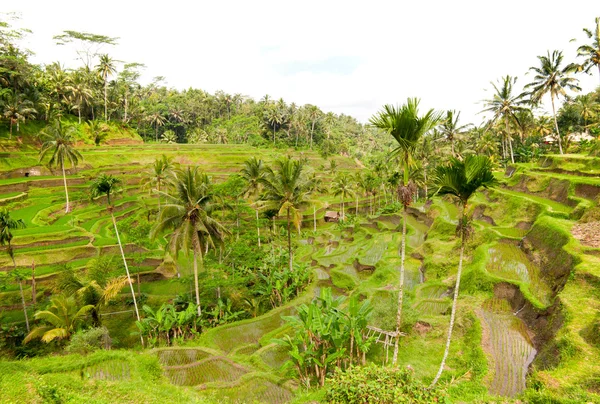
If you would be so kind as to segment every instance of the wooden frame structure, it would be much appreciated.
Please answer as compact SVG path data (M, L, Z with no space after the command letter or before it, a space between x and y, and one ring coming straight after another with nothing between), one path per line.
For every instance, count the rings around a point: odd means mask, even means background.
M391 331L387 331L373 326L367 326L367 332L364 336L364 338L368 339L373 337L377 337L374 342L384 345L386 355L385 360L385 364L389 363L388 362L389 356L389 347L394 345L394 339L398 336L405 336L406 334L402 332Z

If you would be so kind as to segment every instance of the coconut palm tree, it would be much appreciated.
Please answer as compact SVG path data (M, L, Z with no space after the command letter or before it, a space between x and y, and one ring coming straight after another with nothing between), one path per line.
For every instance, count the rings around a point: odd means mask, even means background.
M307 118L311 121L310 142L310 148L312 151L315 126L318 120L321 118L322 114L321 110L316 106L312 105L308 105L306 106L307 112Z
M33 118L37 112L32 101L26 99L25 94L12 94L4 104L2 115L9 121L9 138L12 138L13 127L15 124L18 133L20 129L20 122L24 122L28 119Z
M69 339L74 332L78 329L94 306L92 305L86 305L82 307L78 307L74 296L64 297L66 296L58 294L53 296L50 300L51 304L48 310L39 311L34 314L35 319L44 321L50 324L37 327L30 332L23 341L24 345L33 339L41 338L42 342L48 343L56 340Z
M577 50L578 57L582 57L585 58L584 62L578 68L588 73L595 66L600 74L600 17L595 17L595 31L585 28L583 30L586 35L593 42L590 44L581 45Z
M78 112L78 123L81 124L81 113L85 106L90 104L94 96L94 94L87 81L85 78L83 73L79 73L74 75L74 77L71 82L66 88L66 90L69 94L69 100L73 105L73 106Z
M518 125L517 113L525 108L523 106L525 102L522 95L513 95L513 87L518 78L508 75L498 80L498 85L491 83L495 92L491 99L483 101L486 108L481 112L493 112L493 117L489 123L492 125L502 118L504 122L504 136L502 140L503 157L506 158L509 151L511 160L514 165L514 156L512 144L512 138L510 132L510 123Z
M55 283L55 290L69 296L75 296L77 300L85 305L93 305L94 307L90 312L93 324L96 328L101 325L100 314L100 310L101 306L106 305L111 301L118 296L121 291L129 282L127 276L120 276L105 280L88 278L77 274L71 270L66 270L59 274Z
M155 129L155 141L158 142L158 127L164 125L166 121L166 119L162 114L161 112L157 111L155 111L146 117L146 120L152 125L154 125Z
M25 228L25 223L20 219L14 219L10 217L10 213L7 209L3 208L0 211L0 245L7 245L7 252L13 262L13 265L16 272L16 264L14 256L14 251L11 244L13 237L11 230ZM29 332L30 330L24 295L22 284L22 280L19 276L17 279L19 285L27 331Z
M264 188L263 200L265 201L266 208L276 209L280 216L285 215L287 223L287 230L289 261L289 271L293 272L293 252L291 242L291 227L292 221L299 233L300 230L302 215L299 209L305 204L310 192L310 183L305 175L303 162L299 160L293 160L288 156L275 162L275 170L268 168L265 176L261 181Z
M174 168L172 158L167 156L163 154L160 158L156 158L150 170L146 174L149 181L148 183L151 187L156 188L157 193L159 214L161 210L161 186L167 181L171 174Z
M312 195L327 193L328 189L324 186L322 178L317 176L316 172L312 172L309 176L308 183L309 181L308 188L308 192ZM317 221L316 218L316 200L313 199L313 231L316 232Z
M243 194L246 197L256 197L260 192L262 186L262 182L266 173L264 164L262 160L255 157L252 157L244 162L244 166L240 171L240 176L245 180L246 184ZM255 204L255 206L258 248L261 246L259 216L258 208Z
M556 133L560 154L563 154L562 142L559 131L556 114L555 101L560 95L566 98L566 90L580 91L581 89L577 84L579 81L568 74L576 70L576 65L570 64L561 68L563 57L562 52L555 50L552 54L548 51L547 56L538 56L540 63L540 67L533 67L529 68L536 73L533 81L525 86L526 89L530 88L530 99L532 103L536 105L540 103L544 95L550 94L552 108Z
M107 104L108 77L115 73L116 73L116 69L115 60L111 59L108 54L102 54L99 58L99 63L96 67L96 71L97 73L103 81L104 85L104 103L105 121L108 121Z
M407 208L412 202L416 187L409 177L410 169L414 164L413 157L418 144L423 136L437 125L441 119L441 114L431 109L420 117L418 112L419 100L415 98L409 98L406 104L401 107L397 107L390 105L385 105L382 110L370 119L371 125L387 132L397 141L398 145L391 155L400 159L403 171L403 182L398 191L404 207L401 246L401 253L400 276L398 298L398 304L396 320L396 336L392 364L396 365L397 361L402 313L405 264L406 236Z
M210 189L210 178L196 167L184 169L174 170L171 180L172 193L161 192L167 202L164 206L157 224L150 235L155 238L158 234L166 230L173 231L169 236L169 247L176 257L181 249L187 255L191 249L193 254L194 277L197 309L200 317L201 311L198 278L198 268L203 266L205 252L210 248L223 243L225 235L229 233L222 224L212 217L214 206L212 202L213 196Z
M127 278L130 288L134 304L135 313L138 321L140 321L139 311L131 277L118 230L116 219L114 215L114 208L111 202L111 194L114 194L121 182L119 179L111 175L102 174L94 180L90 187L90 193L93 198L106 195L108 210L110 213L115 233L118 243L125 268Z
M55 166L60 167L62 171L66 198L66 207L65 212L69 213L69 200L65 169L65 163L69 162L72 167L76 167L83 158L79 152L74 147L74 142L73 135L76 129L70 125L66 127L62 125L60 120L56 120L54 123L48 126L40 133L40 137L45 140L41 148L39 155L40 163L48 154L52 154L48 162L48 166Z
M345 173L341 173L334 178L332 185L332 192L334 196L340 196L341 200L341 219L345 220L345 207L344 203L345 199L354 195L352 183L352 181L349 175Z
M459 135L463 133L469 128L470 124L464 125L459 125L460 113L453 110L448 110L445 117L442 121L440 128L441 132L451 144L452 155L456 157L454 142Z
M456 277L456 284L454 290L452 308L446 346L440 367L430 387L434 387L442 373L448 355L455 319L457 300L459 292L465 245L472 231L468 210L468 204L471 197L482 187L488 188L497 184L492 172L493 164L489 157L478 155L467 155L462 161L452 157L448 164L436 167L434 178L434 183L437 189L436 195L451 195L456 201L460 208L460 214L457 232L461 239L458 271Z

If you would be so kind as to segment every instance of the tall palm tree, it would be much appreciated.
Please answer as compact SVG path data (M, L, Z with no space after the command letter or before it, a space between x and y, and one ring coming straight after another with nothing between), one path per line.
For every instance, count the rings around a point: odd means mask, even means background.
M160 158L156 158L151 168L147 173L147 177L149 180L149 185L156 188L157 193L159 214L161 210L161 186L167 181L171 174L174 168L172 158L167 156L163 154Z
M315 126L318 120L321 118L322 114L321 110L316 106L312 105L308 105L307 108L307 116L310 121L311 121L310 144L310 148L312 151Z
M19 122L24 122L28 119L33 118L37 112L32 101L27 99L24 94L17 94L11 93L11 95L4 104L3 115L9 122L9 138L12 138L13 127L15 124L18 133L20 129Z
M459 125L460 113L454 110L448 110L445 117L442 122L440 126L440 131L446 138L450 142L451 146L452 155L456 157L454 142L456 140L457 136L466 131L471 124L463 125Z
M60 273L55 283L55 291L71 296L75 296L79 302L85 305L92 305L95 307L90 312L92 319L93 325L97 327L101 325L100 314L100 309L102 305L106 305L111 301L118 296L121 291L129 282L127 276L122 276L106 279L97 279L100 277L87 277L76 274L74 270L67 270Z
M60 167L62 171L66 198L66 207L65 212L69 213L69 200L65 169L65 163L69 162L72 167L76 167L83 158L79 152L74 147L74 142L73 135L76 129L70 125L66 127L62 125L60 120L56 120L54 123L48 126L40 133L40 137L45 140L40 150L39 157L40 163L48 154L52 154L48 162L48 166L55 166Z
M402 185L398 190L404 207L401 246L401 260L397 315L396 320L396 335L392 365L396 365L398 353L402 312L404 281L406 245L406 234L407 208L412 202L416 187L409 177L410 169L414 164L413 157L418 144L422 137L439 123L441 119L441 114L431 109L420 117L418 112L419 100L415 98L409 98L406 104L401 107L397 107L390 105L385 105L382 110L370 119L371 125L387 132L395 139L398 144L397 148L392 152L392 156L399 157L402 165L403 173L403 180Z
M467 211L470 198L482 187L491 187L497 184L492 172L493 164L489 157L478 155L467 155L462 161L452 157L448 164L436 167L434 178L434 183L437 189L436 195L450 195L454 197L460 208L460 214L457 233L461 238L461 244L458 269L456 277L456 284L454 290L452 308L446 346L440 367L430 387L434 387L442 373L448 355L455 318L457 301L463 264L465 245L472 231L470 224L470 219Z
M74 107L78 112L78 123L81 124L81 113L85 106L90 104L94 96L94 94L87 81L82 73L77 73L79 74L75 74L71 82L66 88L69 94L69 99L72 103Z
M210 189L210 178L197 167L174 170L171 180L173 192L169 194L162 192L167 201L163 209L158 223L152 231L151 235L154 239L158 234L166 230L173 231L169 236L169 247L176 257L181 249L187 255L191 249L193 254L194 277L197 309L200 317L201 311L198 278L198 266L203 267L205 251L210 247L214 247L218 244L222 244L225 236L228 232L221 223L212 217L214 206L212 202L213 196Z
M575 97L574 104L575 109L579 115L583 120L583 126L586 133L589 133L590 122L597 116L600 111L600 104L594 99L593 94L586 94Z
M14 256L14 251L11 244L13 237L11 230L25 228L25 223L20 219L14 219L10 217L10 213L7 209L3 208L0 211L0 245L7 245L7 252L13 262L14 269L16 270L16 264ZM24 295L22 284L22 279L18 278L19 285L27 331L29 332L30 330Z
M568 75L575 70L577 66L570 64L561 68L563 57L562 52L555 50L552 54L548 51L547 56L538 56L540 63L540 67L531 67L530 70L534 71L536 74L532 82L526 85L525 88L531 88L530 95L532 104L539 104L544 95L550 94L555 127L560 154L563 154L562 142L559 131L556 114L555 101L560 95L566 98L566 90L580 91L582 89L577 85L578 80Z
M522 95L513 95L513 87L518 78L507 75L499 80L497 85L491 82L495 92L492 98L483 101L486 108L481 112L491 112L494 114L489 125L496 123L501 117L504 122L504 136L502 140L503 157L506 158L509 151L511 160L514 165L514 156L512 144L512 138L510 134L510 123L518 125L517 113L526 108L523 107L524 101Z
M99 63L96 67L96 71L100 77L103 81L104 93L104 103L105 121L109 120L108 119L107 106L107 97L108 81L108 77L115 73L116 73L116 67L114 59L110 58L108 54L102 54L99 58Z
M94 307L93 305L86 305L80 308L78 307L74 296L65 297L64 295L55 295L50 299L51 304L48 310L39 311L34 314L35 319L44 321L50 324L37 327L30 332L23 341L24 345L33 339L41 338L42 342L48 343L55 340L68 339L79 327L85 319L87 315Z
M578 68L588 73L595 66L600 74L600 17L595 17L595 31L585 28L583 30L587 37L592 40L591 44L580 45L577 50L578 56L585 58L584 62Z
M352 181L349 175L345 173L341 173L334 178L332 185L332 192L334 196L340 196L341 200L341 216L342 220L345 220L345 206L344 202L346 198L354 196Z
M318 194L327 193L328 191L327 187L324 186L322 178L317 176L316 172L312 172L309 176L308 181L308 190L309 194L314 195ZM316 202L313 198L313 231L316 232L317 223L316 216Z
M260 192L262 186L262 182L265 176L266 172L264 164L262 160L255 157L252 157L244 162L244 166L240 171L240 175L246 183L243 193L245 197L256 197ZM255 204L257 235L258 247L261 246L259 218L258 208Z
M264 188L264 193L263 198L266 203L266 207L278 210L278 215L285 215L287 223L287 230L289 261L289 270L293 272L293 252L291 242L291 227L292 221L299 233L300 230L302 215L299 209L305 204L310 192L310 183L306 177L304 171L304 163L300 160L293 160L288 156L275 162L275 170L268 168L265 176L261 181Z
M158 142L158 127L164 125L167 119L163 116L161 112L157 111L156 111L146 117L146 120L152 125L154 125L155 129L155 141Z
M90 190L91 195L93 198L105 195L107 199L108 210L110 213L121 254L125 268L128 281L133 299L136 316L138 321L140 321L139 311L131 277L118 230L116 219L114 215L114 208L111 202L111 194L114 194L121 182L119 179L111 175L102 174L95 179L91 185Z

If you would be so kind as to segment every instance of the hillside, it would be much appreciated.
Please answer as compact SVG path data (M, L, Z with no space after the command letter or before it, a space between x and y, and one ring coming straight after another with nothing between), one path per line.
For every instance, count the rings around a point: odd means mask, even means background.
M456 331L443 383L452 401L486 402L500 396L534 402L598 402L599 347L598 332L599 261L600 247L593 233L597 227L600 160L579 155L545 157L537 163L519 164L496 174L503 184L477 195L473 202L476 233L468 245L466 267L463 273ZM102 402L106 390L114 391L123 402L158 401L163 397L176 397L180 400L284 402L323 398L319 391L307 396L282 368L289 355L271 340L292 331L280 316L293 314L296 306L317 296L322 288L331 286L335 295L356 295L373 301L369 325L390 331L394 327L400 219L399 213L384 210L383 194L374 201L362 196L345 200L347 213L356 216L354 224L339 225L322 221L325 210L339 209L339 200L324 193L314 199L318 228L313 232L313 208L306 207L302 234L295 237L297 260L310 268L312 283L297 299L259 316L208 329L198 338L173 346L140 352L121 350L139 343L126 287L119 300L104 309L103 321L119 349L83 357L44 358L4 363L1 382L9 400L37 401L51 394L66 400L88 400ZM132 229L147 229L156 214L157 199L144 188L144 174L158 155L165 154L181 165L198 165L218 183L225 183L250 156L259 156L268 163L281 156L281 151L238 145L135 145L81 148L84 164L67 175L73 210L65 215L62 178L45 172L25 177L37 155L32 151L11 152L1 159L0 203L10 209L11 215L26 222L27 228L13 231L16 266L26 274L25 299L31 303L31 265L35 263L38 307L51 292L55 278L67 265L77 273L89 268L91 259L119 253L108 212L102 201L90 201L87 193L91 180L100 173L115 174L125 186L115 199L114 213L122 230L126 255L140 282L135 284L149 306L156 307L189 290L185 281L192 269L184 255L178 261L181 278L177 277L172 257L163 250L162 242L150 242ZM409 211L405 310L399 364L411 367L418 378L432 379L443 351L458 257L459 241L454 232L458 211L449 200L436 198L431 203L419 202ZM3 326L23 320L18 284L9 280L1 298ZM382 344L375 343L367 356L368 360L382 365L387 359ZM290 153L306 158L313 170L330 164L316 153ZM351 158L335 157L337 171L352 172L360 169ZM5 275L13 268L9 256L0 255L0 268ZM235 286L221 291L237 305ZM230 211L225 219L234 229L235 218ZM242 213L242 221L252 223L252 213ZM202 284L214 292L215 286L203 277ZM285 238L276 237L270 243L285 245ZM217 268L217 255L206 265ZM325 183L332 180L333 174L324 174ZM283 218L277 219L277 226L286 227ZM35 308L28 302L30 319ZM263 223L265 234L270 224Z

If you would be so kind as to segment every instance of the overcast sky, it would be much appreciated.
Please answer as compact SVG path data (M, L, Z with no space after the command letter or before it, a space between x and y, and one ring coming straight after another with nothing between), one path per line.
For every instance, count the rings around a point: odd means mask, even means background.
M163 1L106 0L95 2L76 0L20 0L10 4L22 16L19 25L34 31L23 44L35 52L33 62L48 63L59 60L69 67L77 66L74 48L54 46L53 36L65 30L83 31L120 38L118 46L102 48L115 59L146 64L142 81L149 82L154 76L165 76L168 86L180 89L194 87L213 92L219 89L229 93L239 93L258 99L267 94L276 99L282 97L288 102L317 104L322 110L351 115L365 123L384 103L403 103L407 97L421 97L423 108L462 110L461 121L479 123L483 118L481 100L491 97L491 82L507 74L519 77L518 85L523 85L532 79L527 70L538 63L536 56L555 49L564 50L566 62L574 61L576 47L587 40L581 28L593 28L595 16L600 16L599 0L545 1L520 0L486 1L360 1L247 1ZM600 82L597 71L593 77L581 76L581 85L586 92L594 89Z

